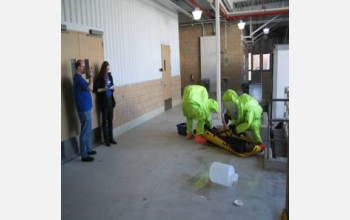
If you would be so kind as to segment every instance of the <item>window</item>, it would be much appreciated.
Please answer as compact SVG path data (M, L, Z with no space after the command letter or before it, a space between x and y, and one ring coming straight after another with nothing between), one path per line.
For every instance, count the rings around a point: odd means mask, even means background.
M260 70L262 65L263 69L261 70L270 70L270 54L253 54L253 58L251 53L249 53L248 56L248 70Z
M256 81L255 79L257 79L261 78L256 75L260 75L261 75L261 71L266 71L270 70L270 54L254 54L248 53L248 58L247 56L248 62L248 80L251 81L252 79L252 74L256 76L254 81Z
M270 70L270 54L263 54L263 61L262 59L263 65L263 70Z
M253 57L253 70L260 70L260 54L254 54Z

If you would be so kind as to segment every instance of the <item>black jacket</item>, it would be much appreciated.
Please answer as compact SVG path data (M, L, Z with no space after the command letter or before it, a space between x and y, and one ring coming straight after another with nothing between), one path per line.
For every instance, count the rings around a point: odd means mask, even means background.
M95 80L93 88L93 92L97 94L96 95L98 106L102 111L106 109L107 105L107 97L106 92L97 92L99 88L105 88L105 81L103 75L104 74L99 74ZM110 72L108 72L108 76L112 84L112 86L114 85L113 80L113 78ZM114 108L116 103L115 102L114 96L112 94L112 98L113 108ZM112 91L113 92L114 92L113 88Z

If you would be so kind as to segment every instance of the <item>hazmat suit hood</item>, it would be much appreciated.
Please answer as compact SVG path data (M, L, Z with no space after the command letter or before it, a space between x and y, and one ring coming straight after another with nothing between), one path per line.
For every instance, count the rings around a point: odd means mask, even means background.
M225 106L230 112L235 120L237 121L241 121L243 118L243 107L241 101L240 103L240 98L234 90L229 89L224 93L223 98L223 102Z

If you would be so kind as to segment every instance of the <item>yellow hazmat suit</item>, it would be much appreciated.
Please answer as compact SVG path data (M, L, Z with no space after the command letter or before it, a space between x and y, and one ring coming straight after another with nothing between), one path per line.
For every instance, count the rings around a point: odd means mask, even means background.
M260 132L261 122L261 118L263 110L256 99L244 93L239 97L234 91L229 89L224 93L223 98L223 103L227 110L231 115L232 121L231 119L231 124L235 125L235 132L238 134L248 130L252 131L253 138L255 142L261 144L262 142Z
M216 101L208 98L208 93L205 87L198 85L189 85L184 88L183 96L182 101L182 106L183 114L186 118L187 127L186 134L192 134L193 124L193 120L197 120L196 134L201 136L204 132L204 125L210 128L212 127L212 123L211 112L218 113L218 105Z

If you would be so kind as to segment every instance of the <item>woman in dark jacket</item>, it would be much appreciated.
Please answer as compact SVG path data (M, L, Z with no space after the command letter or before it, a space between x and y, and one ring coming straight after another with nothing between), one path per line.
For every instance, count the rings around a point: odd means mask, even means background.
M106 146L110 146L110 144L118 144L113 138L113 109L115 106L115 102L113 94L114 90L113 78L109 70L109 63L106 61L104 61L98 74L94 84L94 91L97 95L97 101L99 109L102 114L102 129L104 140Z

